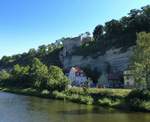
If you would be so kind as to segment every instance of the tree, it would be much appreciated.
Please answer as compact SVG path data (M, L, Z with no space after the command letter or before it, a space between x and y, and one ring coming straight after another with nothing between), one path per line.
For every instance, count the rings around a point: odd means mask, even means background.
M148 5L141 8L142 9L144 14L147 16L149 16L150 14L150 5Z
M21 87L25 87L30 86L31 82L30 84L29 72L30 68L29 66L24 66L26 67L21 66L18 64L16 64L16 66L15 64L11 73L12 74L12 78L13 82L12 83L14 84L11 84L16 86L17 85Z
M104 30L103 26L101 25L97 25L94 30L93 33L93 37L95 40L96 41L97 41L102 37Z
M0 81L4 81L9 79L10 78L10 74L5 70L1 70L3 71L0 71Z
M101 74L101 73L97 71L97 68L93 69L90 68L90 66L85 66L87 67L83 67L83 69L85 73L88 77L92 79L93 82L96 82Z
M51 66L49 69L49 76L48 80L47 85L49 89L49 90L54 91L52 90L57 90L61 91L65 89L70 81L69 80L64 74L61 68L60 68L56 66Z
M45 88L47 80L48 74L48 70L47 66L42 63L38 58L34 58L31 68L31 72L29 73L31 73L31 77L33 80L33 86L37 88Z
M8 66L8 64L12 61L12 57L10 56L3 56L0 61L3 68L3 66Z
M141 14L141 10L137 9L134 9L130 10L130 13L128 15L133 18L134 18L138 15Z
M9 74L6 70L2 70L1 72L0 70L0 85L3 85L1 86L5 85L9 85L10 77L11 77L10 72Z
M118 36L120 33L121 35L123 31L123 27L120 21L116 20L115 21L114 19L110 21L105 23L105 29L106 35L110 38Z
M40 56L44 56L45 55L47 50L47 46L46 45L42 45L38 47L38 52Z
M133 66L133 73L134 77L137 82L145 82L147 86L148 90L150 87L150 33L149 33L142 32L138 34L137 37L137 45L136 45L132 59L133 63L132 68Z
M31 48L28 53L28 56L29 54L31 58L32 57L36 55L36 50L33 48Z
M50 53L54 50L52 45L50 43L47 47L48 49L48 53Z

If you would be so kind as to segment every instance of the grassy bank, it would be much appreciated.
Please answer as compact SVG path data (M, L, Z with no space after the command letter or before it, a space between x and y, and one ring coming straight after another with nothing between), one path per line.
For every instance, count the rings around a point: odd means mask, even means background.
M5 88L7 87L0 87L0 91L13 93L18 94L27 95L31 96L35 96L45 98L51 98L51 96L48 92L43 90L42 92L39 91L35 89L31 88L23 88L9 87Z
M102 106L109 107L121 108L126 107L124 103L125 97L132 91L128 89L103 89L91 88L87 89L81 88L71 88L71 89L61 92L55 91L54 93L53 91L53 96L54 94L55 98L60 99L66 99L70 101L79 103L88 104L98 105Z
M130 89L106 89L88 88L90 89L82 88L78 88L76 87L66 90L62 92L54 91L51 93L47 90L39 91L35 89L31 88L8 88L1 87L0 89L1 91L13 93L27 95L53 99L66 100L77 103L90 105L94 105L106 107L111 107L125 110L125 109L129 110L129 109L133 111L133 110L138 111L150 111L150 99L149 101L150 96L149 92L147 93L146 94L144 90L144 95L141 91L140 93L142 93L139 95L139 93L134 91L133 93ZM138 95L139 97L140 95L140 99L138 99ZM142 100L141 98L142 95Z
M87 89L81 88L77 88L77 87L66 90L62 92L55 91L51 93L48 91L47 90L39 91L35 89L31 88L13 88L11 87L7 88L1 87L0 90L5 92L9 92L19 94L34 96L46 98L52 98L56 99L65 100L71 101L77 103L88 104L104 106L111 107L121 107L124 100L124 97L128 95L130 91L131 90L115 89L101 89L91 88Z

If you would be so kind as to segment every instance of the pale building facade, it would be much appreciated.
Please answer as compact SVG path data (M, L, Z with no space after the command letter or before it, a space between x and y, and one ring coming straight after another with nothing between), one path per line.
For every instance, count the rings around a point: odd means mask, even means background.
M70 70L69 75L68 73L68 77L71 81L71 84L75 86L83 86L81 85L85 84L86 80L87 82L87 76L86 78L84 71L83 73L83 69L82 71L79 67L72 67Z
M125 70L123 74L124 76L124 87L127 88L135 88L137 85L135 82L134 78L130 70L126 70L126 72Z

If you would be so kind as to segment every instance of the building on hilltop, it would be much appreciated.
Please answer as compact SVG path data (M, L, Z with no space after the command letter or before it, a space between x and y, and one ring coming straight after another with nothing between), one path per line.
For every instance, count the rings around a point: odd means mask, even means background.
M86 32L87 33L84 33L76 37L70 38L64 38L61 40L63 45L63 49L61 53L60 54L61 57L59 58L63 59L63 57L69 56L76 48L81 46L81 45L90 41L91 41L92 37L91 37L90 33Z

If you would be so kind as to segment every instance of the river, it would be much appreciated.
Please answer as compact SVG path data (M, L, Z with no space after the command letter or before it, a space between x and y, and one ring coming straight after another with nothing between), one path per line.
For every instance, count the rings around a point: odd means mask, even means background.
M105 109L100 107L96 107L71 103L72 102L67 102L55 100L52 100L40 98L28 96L19 95L8 93L0 92L0 122L150 122L150 114L148 113L133 113L117 111L112 109Z

